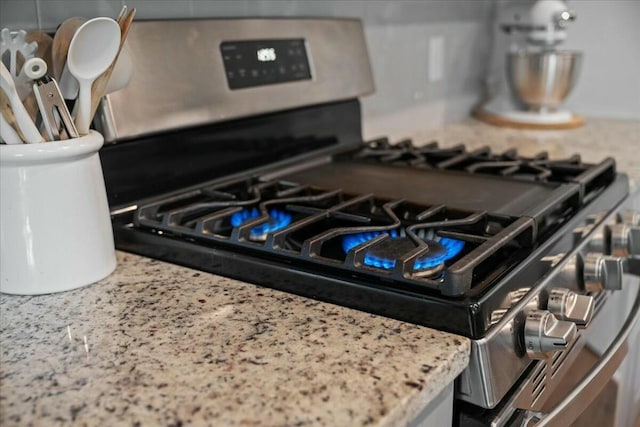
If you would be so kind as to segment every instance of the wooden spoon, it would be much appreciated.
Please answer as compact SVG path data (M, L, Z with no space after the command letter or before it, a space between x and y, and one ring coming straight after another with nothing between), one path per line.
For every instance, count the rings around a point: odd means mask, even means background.
M5 142L11 144L16 143L14 136L17 136L21 142L25 141L25 138L23 134L18 125L12 110L10 102L7 96L3 90L0 90L0 112L3 118L6 123L2 123L3 129L2 128L3 137L11 139ZM4 129L5 125L9 126L11 128Z
M112 74L119 56L121 52L133 20L137 9L133 8L123 17L119 16L117 21L121 30L121 34L120 47L114 60L107 70L94 81L91 93L91 99L90 122L93 118L101 99L106 93L109 80Z
M66 19L59 27L53 37L52 46L52 68L51 70L55 79L59 81L66 62L69 46L74 35L77 30L86 20L86 18L76 17Z

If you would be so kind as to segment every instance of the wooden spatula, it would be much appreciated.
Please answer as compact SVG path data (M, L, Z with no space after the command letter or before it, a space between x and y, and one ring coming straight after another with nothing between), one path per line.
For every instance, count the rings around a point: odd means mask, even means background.
M0 89L0 112L8 124L14 131L22 141L26 140L20 128L17 124L10 102L4 91Z
M121 37L120 48L116 57L110 67L100 76L95 80L92 87L91 99L90 122L93 118L101 99L106 93L107 86L114 69L119 56L124 44L137 9L132 8L125 16L118 20L121 30Z
M55 79L59 81L66 62L69 46L74 35L77 30L86 20L85 18L77 17L73 17L65 20L58 28L53 38L52 45L52 72Z

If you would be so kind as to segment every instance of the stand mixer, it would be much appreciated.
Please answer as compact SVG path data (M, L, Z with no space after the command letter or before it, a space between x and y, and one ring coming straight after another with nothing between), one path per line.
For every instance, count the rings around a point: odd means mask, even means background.
M558 46L567 38L567 24L575 19L575 15L562 0L513 1L499 6L498 26L492 63L498 67L493 70L493 81L489 81L489 99L474 110L474 116L493 125L521 128L540 129L566 129L580 126L585 123L583 118L568 111L559 109L560 104L564 101L575 84L580 68L582 57L580 52L559 50ZM501 53L507 50L506 56Z

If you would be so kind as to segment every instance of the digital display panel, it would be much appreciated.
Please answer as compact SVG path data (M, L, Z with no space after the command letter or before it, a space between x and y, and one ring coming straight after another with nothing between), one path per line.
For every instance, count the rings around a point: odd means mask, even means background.
M225 69L226 79L231 90L272 84L311 79L311 73L304 39L294 39L280 40L233 41L223 42L220 49Z

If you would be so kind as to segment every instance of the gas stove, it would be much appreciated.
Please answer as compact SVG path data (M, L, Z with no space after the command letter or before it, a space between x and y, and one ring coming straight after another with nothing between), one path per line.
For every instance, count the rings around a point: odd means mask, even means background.
M101 113L101 130L110 140L101 153L117 248L289 292L467 336L473 340L471 363L455 386L458 399L478 408L508 407L507 411L538 410L549 395L537 388L525 397L509 397L526 376L555 369L544 382L551 389L561 361L579 347L580 329L586 327L614 289L622 287L624 272L637 270L639 216L631 204L627 177L616 172L613 159L586 165L579 156L553 160L545 153L523 158L515 149L495 154L489 147L468 151L463 145L442 147L436 142L418 143L408 140L392 143L384 138L362 142L359 98L374 90L361 24L355 20L249 20L141 21L129 35L137 69L150 69L168 47L176 54L177 69L191 74L178 85L174 69L135 77L127 89L110 96Z
M462 147L440 148L435 143L417 148L408 142L392 146L385 140L376 140L349 151L265 173L216 182L139 204L122 216L126 230L152 240L159 238L170 246L187 243L197 252L216 255L205 262L175 258L180 263L312 297L318 298L477 338L482 337L491 325L491 313L500 307L507 295L523 286L521 277L503 280L520 264L533 252L565 234L556 232L608 185L618 191L602 199L601 209L621 198L626 190L624 182L615 183L614 163L609 159L597 165L584 165L578 157L552 162L543 154L530 159L520 158L514 151L496 155L485 149L470 153ZM552 269L549 263L536 263L536 278ZM217 252L229 252L226 258ZM259 258L271 264L268 268Z

